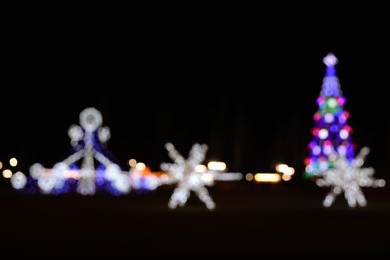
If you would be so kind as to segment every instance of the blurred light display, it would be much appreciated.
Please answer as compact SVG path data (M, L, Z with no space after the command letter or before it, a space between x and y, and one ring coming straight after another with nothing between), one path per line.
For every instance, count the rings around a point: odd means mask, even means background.
M44 194L57 194L75 191L83 195L94 195L97 191L102 190L109 192L116 195L125 194L131 191L131 181L128 172L123 172L119 165L113 162L109 157L110 153L105 144L109 139L111 135L108 127L102 127L102 117L100 112L92 107L84 109L80 114L79 119L80 125L73 125L69 128L68 132L74 152L64 160L55 164L52 168L45 168L41 163L36 163L30 166L30 174L26 176L22 173L14 174L11 178L11 183L14 189L30 192L38 191Z
M172 143L167 143L165 146L168 152L169 157L175 162L173 163L162 163L161 168L162 170L170 173L173 179L170 183L178 183L172 194L168 203L169 208L174 209L178 206L185 206L189 197L190 197L191 192L195 193L198 197L206 206L210 210L215 209L216 204L210 195L206 187L214 185L217 180L227 181L238 180L242 180L242 173L237 173L221 172L217 170L211 170L204 165L200 164L204 161L208 146L204 144L194 144L189 153L188 159L185 159L175 148Z
M321 187L331 187L331 191L328 193L323 201L323 205L327 207L331 206L335 200L336 196L337 196L344 192L344 196L349 206L354 207L359 206L364 207L367 205L367 201L362 191L361 187L385 187L385 180L381 179L376 179L373 177L375 170L371 167L362 168L366 157L370 150L368 147L363 147L351 164L344 156L335 155L333 164L335 168L330 168L322 172L321 178L316 179L316 184Z
M154 191L161 185L170 184L173 179L171 178L169 173L162 171L157 172L155 171L151 171L150 167L141 162L136 162L135 158L130 160L134 162L134 165L130 164L131 167L129 171L130 179L131 177L132 190L138 193L143 193L147 192Z
M330 52L323 60L326 66L326 74L323 80L322 89L319 96L316 101L318 108L313 117L314 121L314 126L312 129L312 139L308 146L309 154L304 162L305 166L304 177L309 179L318 177L323 172L328 169L335 168L334 161L331 157L337 154L345 158L349 165L353 164L355 155L355 147L351 136L352 130L347 121L350 115L344 108L346 99L341 90L339 80L336 71L335 66L339 60Z

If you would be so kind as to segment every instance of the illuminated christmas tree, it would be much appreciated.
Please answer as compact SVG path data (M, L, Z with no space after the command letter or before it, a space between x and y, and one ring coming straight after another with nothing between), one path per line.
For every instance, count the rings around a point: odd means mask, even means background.
M349 112L344 109L346 99L341 90L339 80L336 71L335 66L339 60L330 52L323 60L326 66L326 74L323 80L322 89L319 96L316 101L319 109L314 113L314 126L312 132L313 137L311 141L308 145L309 155L305 160L305 168L304 177L310 179L315 178L328 169L335 168L333 156L338 155L344 157L349 165L353 163L355 156L355 147L352 141L351 134L352 129L348 124Z

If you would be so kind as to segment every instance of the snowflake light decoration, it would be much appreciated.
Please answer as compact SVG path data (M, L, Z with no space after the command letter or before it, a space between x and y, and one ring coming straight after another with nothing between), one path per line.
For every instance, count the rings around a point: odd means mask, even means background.
M110 137L110 132L108 127L101 127L102 121L101 113L92 106L83 110L80 114L80 126L76 125L72 125L69 129L68 134L75 152L62 161L55 164L52 169L45 168L39 163L33 164L30 168L30 177L34 180L30 182L38 185L40 191L45 194L53 193L54 194L63 193L71 190L71 186L76 185L76 191L83 195L92 195L96 193L98 187L103 187L112 193L117 195L127 193L131 190L131 182L128 173L122 171L119 165L111 161L104 153L103 145ZM18 174L11 181L14 187L20 189L25 187L22 184L29 184L25 177ZM95 167L95 161L99 162L99 166ZM77 162L81 162L79 166Z
M345 156L335 156L334 162L335 168L330 168L322 172L321 178L316 179L316 184L320 187L331 186L331 191L328 193L323 201L323 205L327 207L331 206L335 200L336 196L344 192L344 196L347 202L350 207L355 207L358 205L362 207L366 206L367 202L363 193L361 187L381 187L385 186L385 180L372 178L375 170L371 167L360 168L364 163L365 158L370 150L368 147L363 147L355 158L353 162L349 164Z
M178 206L182 206L186 205L187 200L190 196L191 191L195 193L202 202L205 203L206 207L211 210L215 209L216 205L205 186L210 186L214 185L215 180L238 180L242 178L242 173L224 173L208 170L205 165L200 164L204 161L208 146L204 144L194 144L190 150L188 159L185 159L175 148L172 143L167 143L165 146L168 152L169 156L174 162L173 164L169 163L161 163L161 169L170 173L172 177L171 183L177 182L177 185L168 203L169 208L174 209Z

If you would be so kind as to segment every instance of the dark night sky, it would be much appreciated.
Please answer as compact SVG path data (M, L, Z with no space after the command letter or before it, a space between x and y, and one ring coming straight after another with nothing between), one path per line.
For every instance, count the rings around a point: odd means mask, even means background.
M342 90L347 99L345 107L351 114L349 123L354 130L353 139L360 146L369 146L372 150L366 162L384 168L390 158L389 145L388 95L389 53L387 36L379 29L355 27L336 30L325 28L314 33L308 29L297 30L292 27L280 32L231 27L183 30L154 25L142 30L119 31L103 30L72 30L52 32L43 31L41 35L26 28L22 38L9 38L2 85L0 154L2 162L11 156L19 157L20 169L25 172L32 163L39 162L48 167L65 157L71 147L67 131L70 125L79 123L79 114L85 107L95 107L103 113L103 126L109 126L112 135L107 145L123 167L128 158L136 158L158 171L160 163L170 161L164 148L166 142L172 142L185 157L194 142L209 144L207 160L216 159L225 161L230 171L253 172L273 171L276 162L285 162L302 172L304 158L307 154L306 145L311 140L310 128L313 124L312 116L317 109L316 101L326 69L321 59L330 51L340 60L336 67Z

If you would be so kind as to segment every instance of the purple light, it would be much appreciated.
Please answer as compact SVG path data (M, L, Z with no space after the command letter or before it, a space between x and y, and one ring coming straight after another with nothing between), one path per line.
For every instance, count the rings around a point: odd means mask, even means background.
M321 105L324 104L325 100L326 99L322 96L319 96L316 101L317 105Z
M346 100L347 99L343 96L341 96L337 98L338 103L341 107L342 106L345 104Z

